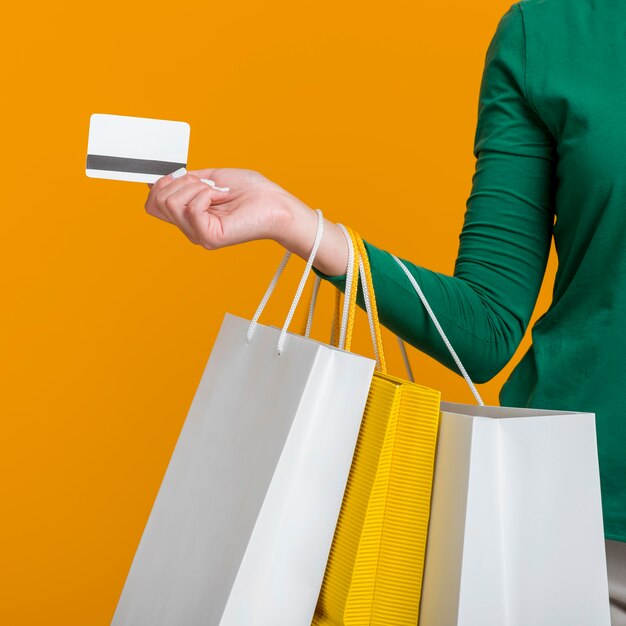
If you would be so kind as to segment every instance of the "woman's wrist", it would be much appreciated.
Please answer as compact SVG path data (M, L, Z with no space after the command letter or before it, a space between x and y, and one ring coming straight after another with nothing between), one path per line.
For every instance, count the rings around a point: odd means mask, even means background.
M318 218L316 212L290 193L286 199L280 222L277 226L275 234L272 238L288 250L307 260L311 252L316 234ZM321 272L330 276L344 275L347 271L348 257L348 246L344 235L339 226L324 217L324 232L313 266Z

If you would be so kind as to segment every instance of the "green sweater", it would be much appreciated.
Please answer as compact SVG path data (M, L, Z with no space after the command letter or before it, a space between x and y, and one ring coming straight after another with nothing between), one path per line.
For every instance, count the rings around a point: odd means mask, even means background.
M510 6L500 20L487 51L480 89L474 148L476 163L453 276L435 272L402 259L421 287L471 378L480 384L488 381L508 363L522 340L532 314L545 271L553 236L559 262L551 305L532 327L532 344L500 390L500 405L595 412L606 538L626 541L626 3L622 0L522 0ZM366 241L382 325L455 372L459 371L409 281L389 253ZM328 276L316 270L316 274L345 290L345 276ZM364 308L362 292L359 287L358 305Z

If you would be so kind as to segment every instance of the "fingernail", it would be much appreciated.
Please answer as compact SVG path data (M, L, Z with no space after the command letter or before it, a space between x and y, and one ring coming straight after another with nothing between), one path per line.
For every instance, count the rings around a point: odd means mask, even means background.
M184 176L186 173L186 169L185 167L181 167L181 168L171 173L172 178L178 178Z
M220 187L216 185L215 181L214 181L210 179L206 179L202 178L201 181L209 185L215 189L221 191L229 191L229 187Z

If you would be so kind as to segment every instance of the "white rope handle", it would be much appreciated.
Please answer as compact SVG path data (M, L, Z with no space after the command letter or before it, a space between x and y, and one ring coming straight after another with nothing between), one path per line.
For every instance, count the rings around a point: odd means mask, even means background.
M345 228L342 224L337 224L343 231L348 244L348 262L346 272L342 318L340 329L340 336L338 346L341 349L345 349L345 344L349 311L349 303L351 291L354 287L354 274L353 270L354 254L354 250L351 239L348 234ZM308 315L305 336L309 336L316 304L318 292L321 281L321 276L316 276L313 292ZM334 337L331 336L331 343L334 343Z
M458 367L479 405L484 405L484 403L456 353L450 343L426 298L414 277L398 257L392 254L391 255L404 271L416 292L420 298L450 353L455 361Z
M260 303L255 313L248 329L246 340L248 344L252 340L253 334L257 324L257 322L269 299L292 253L290 251L286 251L277 270Z
M282 352L288 328L292 320L296 308L301 296L323 236L324 222L322 211L317 208L318 222L315 240L304 271L290 309L279 337L277 348L277 352L279 356ZM246 340L248 344L251 341L259 318L267 303L291 255L291 251L287 251L284 256L257 309L248 329Z
M365 304L375 357L378 369L380 369L380 357L379 357L370 296L365 277L365 270L363 262L359 255L359 271L358 276L354 274L353 268L355 253L353 242L346 228L343 224L339 223L337 225L342 231L345 237L348 248L348 264L346 272L342 317L338 347L343 350L345 350L347 327L349 312L350 297L353 289L358 289L358 279L360 274L363 291ZM319 288L321 281L321 277L317 276L313 291L311 303L309 309L306 327L305 336L309 336L310 331ZM335 339L331 336L331 342ZM410 365L406 365L410 370Z
M348 263L346 271L345 287L344 292L344 300L338 347L344 350L347 327L350 294L353 287L354 278L353 273L354 251L350 237L342 224L336 224L343 230L347 240L348 246ZM309 337L320 284L322 280L320 276L316 276L313 291L312 298L309 309L305 333L305 337ZM331 337L331 343L334 343L334 337Z
M324 221L321 209L316 209L318 216L318 222L315 240L304 271L302 276L295 296L278 340L277 351L278 357L282 353L288 329L303 291L323 236L324 226Z
M340 349L345 350L350 298L352 290L358 288L358 275L354 275L353 267L355 252L352 240L347 230L343 224L338 223L337 225L342 231L346 239L348 247L348 266L346 272L343 309L338 346ZM365 278L365 270L363 262L359 257L359 273L361 281L364 286L364 298L374 350L378 366L380 367L380 362L377 348L371 303ZM307 321L305 336L309 336L321 278L318 275L315 282L310 306Z
M320 276L316 275L308 314L304 336L308 338L310 335L312 325L313 317L318 295L319 290L322 280Z

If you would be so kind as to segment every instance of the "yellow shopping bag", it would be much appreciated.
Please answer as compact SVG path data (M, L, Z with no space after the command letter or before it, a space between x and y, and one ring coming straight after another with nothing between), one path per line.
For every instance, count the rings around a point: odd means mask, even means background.
M350 351L359 272L361 277L377 361L377 368L372 381L319 598L312 624L316 626L370 625L385 626L416 626L418 618L429 516L434 464L440 413L440 392L389 374L386 369L375 297L367 253L361 238L349 228L341 226L351 248L352 265L349 270L352 285L346 287L348 318L343 338L339 336L339 314L341 293L337 290L334 337L338 346Z

